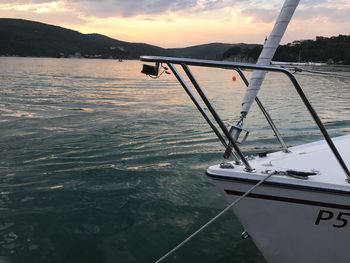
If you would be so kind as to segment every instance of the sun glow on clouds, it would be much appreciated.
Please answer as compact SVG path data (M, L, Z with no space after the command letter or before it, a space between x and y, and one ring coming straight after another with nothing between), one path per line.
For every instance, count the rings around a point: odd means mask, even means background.
M240 42L245 41L256 42L256 39L252 39L252 34L247 35L247 32L251 32L255 31L250 29L251 18L242 16L238 13L232 16L231 10L226 10L223 15L216 13L204 12L206 15L201 14L193 15L194 14L185 15L182 13L168 13L157 15L141 15L130 17L110 17L104 18L98 17L85 17L85 23L73 24L67 24L64 20L60 24L79 31L83 33L88 33L97 32L118 39L133 42L144 42L167 47L180 47L210 42ZM53 3L49 5L37 4L39 5L12 6L12 10L39 13L54 13ZM61 11L65 11L64 6L55 5ZM43 22L51 23L50 18ZM244 41L240 36L244 35ZM80 18L83 15L79 14ZM267 34L267 31L262 34ZM260 39L264 38L261 35Z
M223 42L232 43L239 42L262 43L271 28L271 24L259 23L257 27L252 27L252 18L243 14L237 9L230 8L226 8L218 12L214 12L204 11L198 14L170 13L161 14L156 16L152 16L140 15L132 17L103 18L93 19L84 25L77 27L82 33L90 33L92 28L97 32L122 40L134 42L145 42L158 45L165 47L180 47L211 42Z
M263 43L264 39L269 33L284 1L276 0L267 1L253 0L136 0L13 0L0 0L0 17L11 17L28 19L70 28L85 33L100 33L121 40L133 42L144 42L165 47L179 47L212 42L221 42L234 43L238 42L255 43ZM300 39L313 38L317 35L322 35L326 36L342 34L349 34L350 22L348 15L350 11L350 0L341 0L336 2L328 0L302 0L294 18L287 31L284 42Z
M56 2L41 3L23 4L0 4L0 10L9 11L29 12L38 13L45 13L63 11L68 11L65 7L62 2L58 1Z

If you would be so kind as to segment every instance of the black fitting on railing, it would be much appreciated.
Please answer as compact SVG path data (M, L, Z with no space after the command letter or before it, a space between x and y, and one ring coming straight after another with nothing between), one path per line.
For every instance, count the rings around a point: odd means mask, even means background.
M159 70L159 63L155 63L154 67L153 65L143 64L143 66L141 72L141 73L145 74L149 76L158 76Z

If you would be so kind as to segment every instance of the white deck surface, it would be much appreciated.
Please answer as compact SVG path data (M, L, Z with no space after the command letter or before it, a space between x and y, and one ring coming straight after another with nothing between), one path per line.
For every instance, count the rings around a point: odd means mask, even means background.
M277 182L285 184L300 185L330 189L350 191L350 184L346 180L346 175L327 144L324 140L297 146L290 148L291 153L276 152L267 155L267 157L257 157L253 160L248 161L252 167L256 169L256 173L248 173L244 171L244 166L237 166L233 169L221 169L219 165L208 167L207 173L224 177L241 178L260 180L266 174L261 173L268 169L283 171L288 170L307 171L316 170L320 173L314 176L310 176L307 180L292 178L293 177L275 175L267 180L271 182ZM346 164L350 168L350 134L332 139Z

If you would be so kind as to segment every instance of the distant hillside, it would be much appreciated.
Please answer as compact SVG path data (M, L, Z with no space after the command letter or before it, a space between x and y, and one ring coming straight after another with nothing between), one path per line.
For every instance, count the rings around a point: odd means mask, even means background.
M194 46L183 48L178 48L168 49L171 55L179 57L201 58L204 59L217 59L221 60L223 56L224 52L231 48L238 47L244 49L250 49L255 47L258 45L252 44L242 44L244 43L237 44L215 43L209 43L211 44L207 44Z
M262 45L256 45L253 47L249 48L242 46L238 46L232 47L224 52L223 51L222 59L228 60L232 60L238 62L244 62L255 63L257 60L262 50Z
M60 27L32 21L17 19L8 19L0 18L0 55L34 56L57 57L61 56L78 55L96 57L99 55L103 57L128 58L137 58L141 55L168 55L168 52L163 48L141 43L131 43L117 40L98 34L84 34L71 30Z
M340 35L339 36L327 37L316 37L316 40L308 40L294 41L286 45L279 46L273 59L274 61L293 62L319 62L331 64L339 64L350 65L350 36ZM242 47L232 47L223 53L223 59L228 59L238 61L244 61L255 62L257 59L262 49L262 45L249 49Z
M295 41L286 45L280 46L275 55L275 60L279 61L298 62L320 62L332 64L334 63L339 64L343 64L350 65L350 35L338 35L340 36L326 37L316 37L316 40L311 40Z
M60 27L37 22L19 19L0 18L0 56L23 56L46 57L77 57L100 58L137 59L142 55L148 55L171 56L208 59L228 59L238 61L251 62L255 62L260 53L262 46L253 44L237 44L213 43L183 48L173 48L167 49L143 43L132 43L114 39L98 34L85 34L72 30ZM275 61L296 62L324 62L342 64L350 64L350 36L339 35L338 37L317 37L315 41L311 40L297 41L279 47L274 58Z
M137 59L142 55L176 56L181 57L213 59L222 59L222 54L228 49L232 47L252 48L257 45L213 43L183 48L175 48L167 49L143 43L132 43L113 39L103 35L97 34L83 34L76 31L60 27L37 22L19 19L0 18L0 56L23 56L46 57L59 57L78 56L94 58L110 58Z

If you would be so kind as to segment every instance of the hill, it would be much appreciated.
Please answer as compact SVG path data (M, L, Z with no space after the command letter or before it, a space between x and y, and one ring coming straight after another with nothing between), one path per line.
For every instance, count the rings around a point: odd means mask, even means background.
M99 34L83 34L76 31L60 27L37 22L19 19L10 19L0 18L0 55L32 56L39 57L54 57L74 55L81 55L89 57L103 57L126 58L137 58L141 55L169 55L165 49L158 47L142 43L131 43L113 39Z
M343 64L350 65L350 36L342 35L338 36L326 37L316 37L316 40L311 40L295 41L286 45L280 46L275 55L275 60L285 61L290 62L320 62L332 64L334 63L339 64Z
M229 59L237 61L250 62L254 63L259 55L262 48L262 45L248 44L239 44L213 43L182 48L174 48L166 49L156 46L143 43L132 43L114 39L100 34L83 34L77 31L38 22L20 19L0 18L0 56L22 56L45 57L69 57L108 58L137 59L142 55L151 55L185 57L193 58L212 59ZM296 62L324 62L342 64L350 64L350 36L340 35L336 37L318 37L314 40L295 41L286 45L283 45L278 48L274 58L275 61Z
M168 49L168 51L172 56L181 57L197 58L206 59L217 59L221 60L223 56L223 53L227 51L228 49L233 48L250 49L255 47L258 45L252 44L245 44L241 43L237 44L217 43L209 43L211 44L206 44L193 46L184 48L176 48Z
M113 39L103 35L97 34L85 34L72 30L56 26L33 21L18 19L0 18L0 56L23 56L46 57L56 57L79 56L94 58L110 58L137 59L142 55L174 56L195 58L222 59L222 53L231 47L238 46L243 47L247 47L250 45L240 44L232 44L214 43L183 48L166 49L159 47L143 43L132 43Z
M287 62L319 62L331 64L339 64L350 65L350 36L342 35L338 35L340 36L326 37L317 36L315 40L306 40L294 41L285 45L281 45L277 50L273 60ZM223 59L228 59L238 61L247 61L255 63L262 49L261 45L250 49L239 47L232 47L223 53Z

